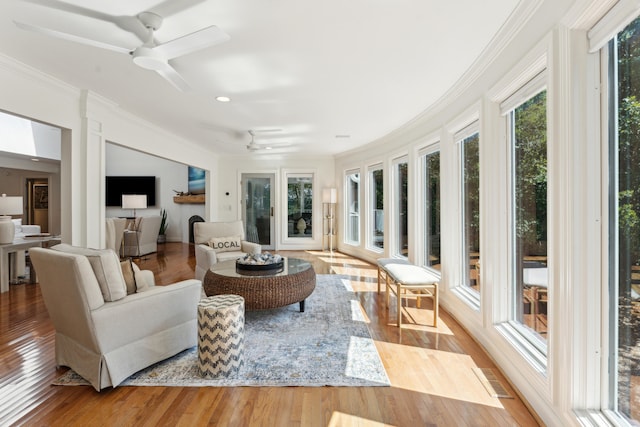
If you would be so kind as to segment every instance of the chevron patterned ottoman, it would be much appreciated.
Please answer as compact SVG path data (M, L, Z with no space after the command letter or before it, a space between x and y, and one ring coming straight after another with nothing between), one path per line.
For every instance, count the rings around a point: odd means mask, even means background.
M226 294L202 299L198 304L198 367L202 376L211 378L232 376L237 373L244 362L243 348L244 344L244 300L241 296Z

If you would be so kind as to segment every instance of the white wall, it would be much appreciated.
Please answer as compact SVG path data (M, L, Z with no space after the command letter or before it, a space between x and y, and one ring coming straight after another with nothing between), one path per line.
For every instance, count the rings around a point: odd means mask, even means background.
M322 245L322 188L335 187L334 174L334 160L332 156L311 158L303 156L284 159L276 155L265 155L254 153L246 156L231 156L221 158L216 175L212 203L219 207L213 219L221 221L240 219L242 214L242 202L240 182L240 178L243 173L274 173L276 177L275 189L276 193L274 199L276 203L274 215L276 219L276 249L320 249ZM314 226L313 241L301 243L293 242L284 238L286 217L286 193L283 187L287 171L304 172L314 173L316 187L314 193Z
M187 191L187 184L188 178L187 174L188 166L111 143L107 143L105 147L106 171L106 176L156 176L156 205L145 210L136 212L138 216L158 215L161 209L166 209L169 225L167 232L167 241L189 242L188 230L188 218L193 215L198 215L204 218L205 212L204 205L175 204L173 200L176 191ZM106 207L106 217L117 216L131 216L131 212L117 207Z
M97 94L73 87L0 54L0 110L62 128L61 171L61 231L63 241L81 246L100 247L105 244L103 221L106 216L104 185L106 170L106 141L114 141L119 145L186 165L190 165L207 170L207 194L203 217L207 220L235 219L240 216L237 178L241 172L261 170L310 170L316 172L318 219L313 223L320 224L321 188L335 185L333 159L329 157L323 159L302 157L286 160L271 156L267 158L253 154L220 160L218 154L202 148L205 144L199 145L170 133L123 110L109 100ZM185 204L182 208L185 213L198 208ZM321 234L314 240L313 246L321 247ZM223 196L227 190L231 196Z
M107 140L144 152L212 171L217 166L217 155L193 143L134 116L123 110L107 99L96 94L74 87L0 54L0 110L62 128L61 167L61 232L63 241L81 246L100 247L105 245L104 228L105 208L104 204L105 146ZM206 207L206 217L213 216L213 205L209 203Z

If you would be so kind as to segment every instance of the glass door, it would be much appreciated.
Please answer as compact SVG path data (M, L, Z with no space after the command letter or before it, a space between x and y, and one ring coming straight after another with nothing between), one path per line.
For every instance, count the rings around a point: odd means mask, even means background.
M27 190L27 224L35 225L39 225L43 234L49 232L48 192L48 180L40 178L26 178Z
M275 248L274 241L275 232L274 209L274 197L273 193L275 178L275 174L268 173L254 174L245 174L243 173L241 177L243 207L242 210L242 218L245 225L245 231L247 240L261 244L263 250L266 249L272 250Z

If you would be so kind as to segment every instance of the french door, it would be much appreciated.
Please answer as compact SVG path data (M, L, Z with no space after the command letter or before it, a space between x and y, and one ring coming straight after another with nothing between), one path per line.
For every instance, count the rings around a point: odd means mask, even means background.
M241 176L242 198L242 218L245 225L245 232L247 240L261 244L262 248L271 250L275 249L274 239L275 235L274 205L275 197L274 191L275 187L275 173L243 173Z

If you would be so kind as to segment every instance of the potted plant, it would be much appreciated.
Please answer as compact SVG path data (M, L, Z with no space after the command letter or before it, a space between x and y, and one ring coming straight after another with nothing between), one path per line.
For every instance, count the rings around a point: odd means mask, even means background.
M161 209L160 214L161 218L161 222L159 230L159 234L157 240L158 243L165 243L166 241L166 231L168 227L167 213L166 209Z

